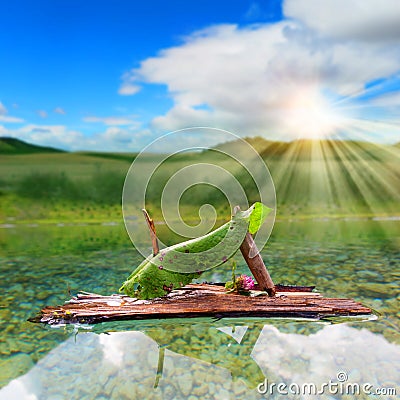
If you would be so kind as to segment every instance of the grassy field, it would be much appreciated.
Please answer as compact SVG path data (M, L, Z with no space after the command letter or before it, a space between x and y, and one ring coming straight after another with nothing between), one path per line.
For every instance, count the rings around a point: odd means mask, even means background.
M400 151L397 146L380 146L355 142L309 141L300 141L288 143L269 142L259 138L248 139L264 158L271 172L276 188L278 218L338 216L400 215L400 175L398 167ZM36 148L34 154L1 154L0 159L0 223L38 222L42 223L63 221L79 222L122 221L121 196L124 178L136 154L90 153L65 153L59 152L39 153ZM200 153L189 153L170 158L151 180L147 198L147 207L156 218L161 218L160 197L164 184L172 174L185 166L200 162L216 163L236 176L243 186L250 201L257 201L257 192L249 176L242 172L237 172L237 163L212 151ZM213 204L220 215L229 216L229 207L221 193L209 187L202 185L188 190L181 198L183 214L188 217L197 216L199 206L207 202ZM228 143L219 147L228 150L235 143ZM161 155L149 155L148 159L156 159ZM147 167L144 160L143 171Z

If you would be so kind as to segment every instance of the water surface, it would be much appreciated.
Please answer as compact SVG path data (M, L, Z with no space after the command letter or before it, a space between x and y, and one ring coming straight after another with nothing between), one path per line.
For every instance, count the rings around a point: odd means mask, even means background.
M121 225L75 226L31 226L5 227L0 230L0 262L2 298L0 306L0 399L130 399L134 398L165 399L196 399L311 398L303 396L258 393L257 387L261 382L293 384L313 383L319 385L346 375L346 382L361 384L370 383L375 388L396 387L399 395L400 368L399 247L400 242L399 221L356 220L352 221L321 220L317 221L289 221L277 223L271 240L263 252L263 257L276 283L307 285L316 285L323 295L354 298L375 309L375 319L349 319L339 318L323 321L272 319L200 319L116 322L92 326L51 328L25 321L44 305L61 303L80 290L109 294L116 291L121 283L142 258L134 251ZM202 280L225 281L230 278L229 266L225 265L202 275ZM312 398L336 399L350 397L327 393ZM247 266L236 256L239 266L237 273L247 273ZM370 398L364 394L356 398Z

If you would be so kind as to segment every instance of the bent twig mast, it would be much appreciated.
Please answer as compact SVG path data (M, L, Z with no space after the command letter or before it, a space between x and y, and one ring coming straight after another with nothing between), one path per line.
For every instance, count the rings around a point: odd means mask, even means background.
M253 238L251 234L248 231L244 240L241 246L240 245L240 250L248 266L259 286L261 290L265 290L270 296L275 296L276 292L275 286L269 273L260 255ZM253 251L257 254L251 258L249 254L254 254Z
M258 284L261 290L265 291L271 296L275 296L276 292L275 286L258 250L255 242L252 235L248 231L244 240L240 247L240 250L250 270ZM235 215L240 210L240 206L235 206L233 212ZM250 254L257 254L254 256L250 258Z

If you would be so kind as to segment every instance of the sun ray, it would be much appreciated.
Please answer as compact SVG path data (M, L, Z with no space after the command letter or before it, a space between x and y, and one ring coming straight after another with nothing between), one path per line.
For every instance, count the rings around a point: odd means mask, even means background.
M310 167L312 172L310 186L310 195L313 200L313 204L317 204L318 208L324 208L325 205L330 209L334 208L337 202L337 196L334 191L332 183L330 179L328 168L329 162L326 158L323 147L325 146L326 141L318 141L311 141L311 154Z
M390 179L382 166L382 162L369 157L362 157L359 151L355 150L354 142L342 141L340 142L332 142L334 146L335 150L342 160L342 165L348 175L353 191L355 191L355 198L360 199L366 209L369 213L373 214L382 209L381 205L385 203L385 209L389 206L386 200L388 195L392 198L398 197L398 192L393 191L393 184L397 181Z
M349 93L344 96L340 96L340 97L331 103L334 108L343 103L356 100L361 100L367 96L370 98L378 98L383 95L389 91L393 91L391 87L394 82L398 83L400 80L400 75L395 75L390 78L379 82L368 85L370 86L365 86L361 89Z
M305 183L300 181L295 174L296 174L297 167L296 160L298 160L300 153L299 144L295 141L293 146L288 143L282 142L278 144L275 142L266 147L263 152L263 156L270 168L273 175L277 193L279 205L278 212L280 208L285 208L291 204L298 204L303 199L294 199L292 198L294 191L292 187L294 185L304 185Z
M378 187L373 188L378 194L388 193L393 196L398 197L400 202L400 195L399 191L400 183L400 172L396 174L396 168L388 168L387 163L391 163L398 161L399 152L392 148L384 145L374 144L374 149L378 148L381 154L379 156L371 152L367 151L368 155L368 159L364 158L355 150L354 145L350 147L349 142L343 141L343 144L352 155L360 164L363 170L368 172L369 176ZM357 135L358 130L352 127L348 129L356 135ZM366 149L367 143L362 141L362 144Z
M296 132L297 138L316 139L327 137L331 134L344 122L344 118L319 91L314 88L307 88L292 95L288 100L286 106L286 123L293 132Z
M395 108L388 108L365 101L383 96L387 86L385 82L377 83L346 96L339 96L322 90L316 81L298 89L288 97L283 114L288 132L292 132L293 141L277 147L273 143L263 152L274 159L274 150L278 153L284 149L272 172L277 188L278 202L285 207L289 206L298 213L303 208L308 213L318 214L319 209L344 214L361 213L366 215L398 213L400 201L400 172L396 166L399 160L400 148L389 143L400 142L400 121L394 113ZM308 204L313 205L313 209L307 208Z

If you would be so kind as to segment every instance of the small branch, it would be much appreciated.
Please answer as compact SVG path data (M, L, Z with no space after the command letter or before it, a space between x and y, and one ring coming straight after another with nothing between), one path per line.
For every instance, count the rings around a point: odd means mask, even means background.
M149 229L152 243L153 251L153 255L156 256L159 252L159 248L158 239L156 233L154 222L150 217L146 209L142 209L143 213Z
M260 287L261 290L265 290L270 296L274 296L276 292L275 286L267 269L257 249L256 245L252 236L248 231L246 236L240 248L242 254L249 268ZM252 255L254 251L257 255L251 258L250 257L250 251Z

